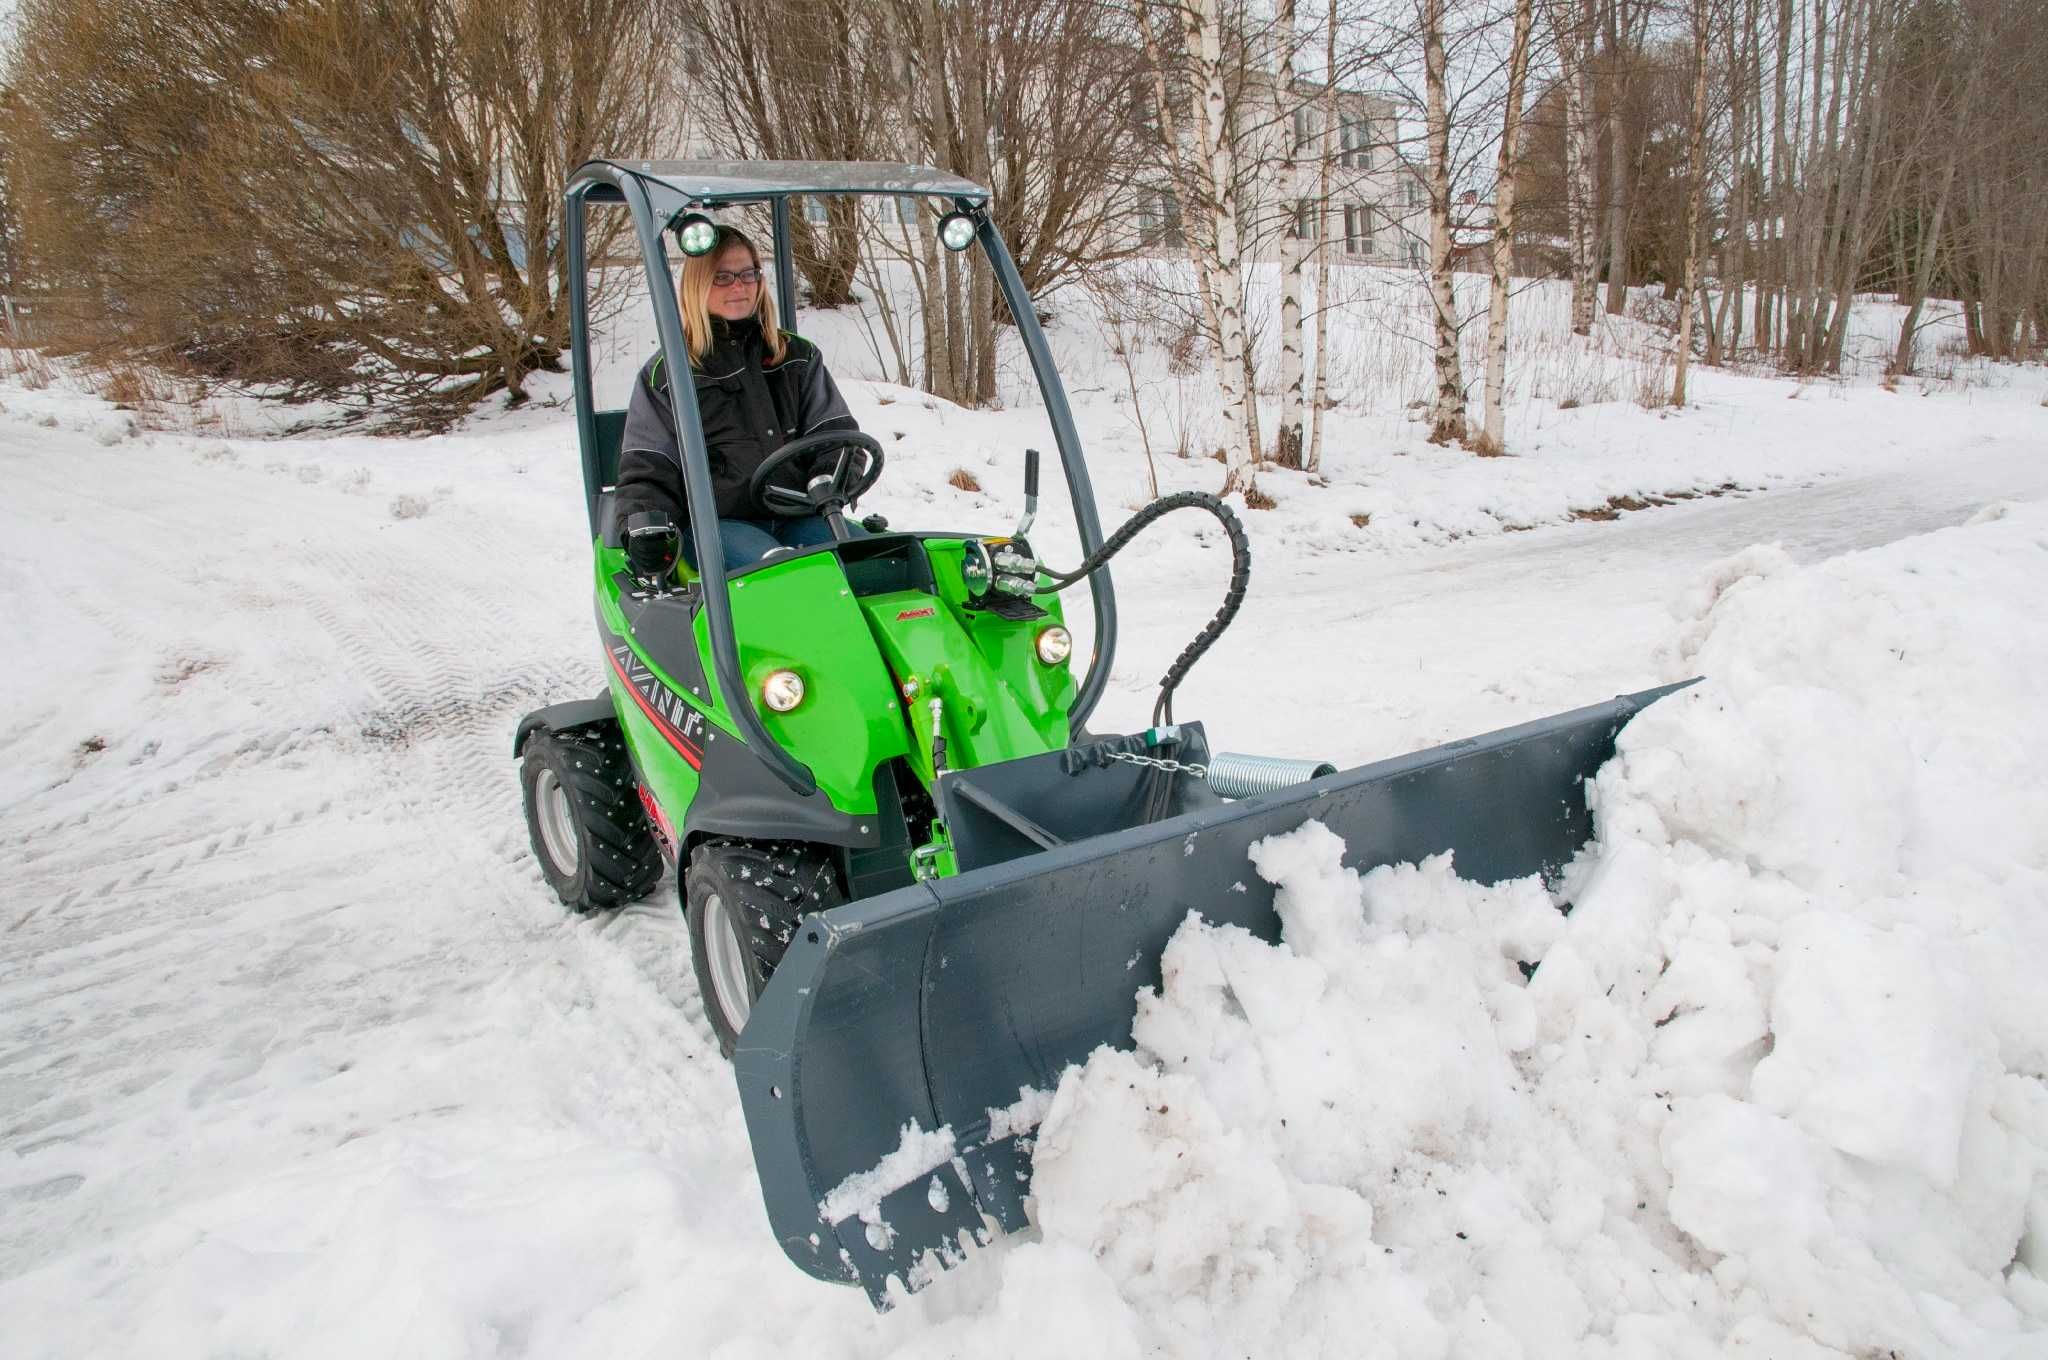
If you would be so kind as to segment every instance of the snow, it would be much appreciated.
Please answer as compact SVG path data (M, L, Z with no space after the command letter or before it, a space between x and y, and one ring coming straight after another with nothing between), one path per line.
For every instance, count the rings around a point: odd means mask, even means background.
M566 920L530 861L508 745L520 714L598 690L578 468L561 384L438 439L270 433L280 412L223 401L189 411L119 412L68 377L0 380L0 705L0 1249L0 1328L8 1355L716 1355L2021 1356L2048 1353L2048 1025L2035 976L2048 944L2048 627L2037 606L2048 542L2048 382L2040 369L1953 360L1897 390L1695 370L1695 408L1647 411L1628 401L1633 325L1576 349L1546 331L1558 309L1532 289L1504 460L1428 447L1405 409L1418 366L1370 309L1350 325L1324 480L1266 472L1247 609L1184 685L1176 706L1228 748L1360 763L1691 674L1708 678L1634 721L1595 789L1598 836L1561 884L1472 885L1442 860L1355 875L1319 828L1266 842L1245 869L1281 885L1282 945L1191 921L1176 937L1128 1052L1105 1052L989 1120L1036 1140L1035 1231L996 1242L886 1314L789 1266L768 1231L732 1081L703 1018L672 896ZM901 524L1007 528L1021 507L1021 450L1053 445L1011 356L1002 411L968 412L876 380L853 317L806 317L892 461L872 506ZM1228 579L1222 536L1175 516L1117 559L1124 632L1099 726L1143 727L1156 679ZM1116 361L1078 303L1053 328L1109 524L1150 495ZM1204 428L1202 398L1148 343L1141 382L1153 427ZM1064 498L1048 493L1033 540L1059 564L1076 556ZM1732 482L1744 489L1586 522L1573 511ZM1161 490L1215 487L1216 463L1160 455ZM625 336L606 371L629 371L645 341Z
M1560 885L1566 917L1538 879L1487 887L1460 880L1444 859L1359 873L1342 865L1342 842L1316 822L1253 848L1253 866L1280 889L1281 946L1191 917L1167 948L1161 992L1140 998L1135 1054L1102 1050L1064 1080L1040 1137L1034 1190L1045 1244L1085 1247L1134 1311L1140 1331L1175 1353L1317 1354L1360 1298L1371 1298L1372 1354L1713 1354L1737 1335L1796 1339L1820 1354L2022 1354L2048 1346L2048 1298L2034 1269L2048 1153L2036 963L2048 941L2048 845L2041 837L2048 633L2027 588L2048 570L2048 509L2031 505L1982 524L1798 569L1777 554L1749 553L1708 571L1681 629L1706 680L1642 714L1597 782L1597 836Z
M1050 1108L1053 1095L1052 1091L1023 1087L1019 1093L1019 1100L1004 1108L988 1110L989 1126L987 1141L994 1142L1005 1138L1029 1133L1041 1124Z
M827 1194L818 1206L822 1219L836 1224L853 1217L878 1225L880 1200L951 1161L955 1152L954 1134L948 1127L926 1133L913 1120L902 1129L899 1146L868 1171L849 1176Z

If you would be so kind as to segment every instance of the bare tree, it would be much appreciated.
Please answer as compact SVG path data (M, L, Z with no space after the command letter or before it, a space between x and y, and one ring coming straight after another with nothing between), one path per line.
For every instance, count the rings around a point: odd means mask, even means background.
M1311 240L1321 242L1326 195L1312 206L1302 200L1302 161L1314 134L1307 126L1314 104L1297 97L1294 71L1296 0L1279 0L1274 29L1272 80L1277 104L1293 114L1294 136L1285 136L1278 166L1281 205L1287 220L1281 234L1280 413L1273 451L1274 462L1285 469L1304 466L1304 392L1302 284L1305 258ZM1335 85L1335 79L1326 72L1326 85Z
M1610 316L1623 313L1630 279L1629 212L1633 180L1626 110L1637 64L1633 59L1649 17L1648 0L1600 0L1606 45L1605 74L1609 152L1607 192L1607 288L1604 307Z
M1193 156L1169 155L1190 227L1189 249L1215 342L1224 418L1225 492L1252 488L1259 451L1245 312L1240 192L1245 148L1235 115L1232 72L1226 50L1223 0L1139 0L1138 15L1154 74L1159 123L1173 148L1180 121L1169 93L1176 82L1187 92L1186 120L1193 132ZM1169 69L1179 81L1168 81Z
M1949 41L1937 50L1953 58L1961 76L1959 82L1944 82L1938 69L1926 72L1925 107L1920 125L1930 134L1922 149L1917 148L1911 165L1917 184L1912 209L1924 208L1925 216L1914 216L1910 266L1903 270L1899 285L1906 308L1891 367L1894 374L1902 377L1916 371L1915 346L1961 160L1952 139L1957 128L1974 131L1973 110L1996 35L1994 10L1992 32L1972 32L1967 25L1943 35ZM1952 106L1946 105L1944 85L1961 84Z
M1304 466L1311 474L1320 471L1326 411L1329 405L1329 319L1331 308L1330 233L1328 229L1331 193L1331 171L1337 149L1340 108L1338 100L1338 5L1331 0L1325 25L1323 115L1318 172L1318 207L1324 215L1324 228L1318 234L1316 249L1314 336L1315 364L1311 399L1309 403L1311 426Z
M1546 13L1558 55L1564 107L1566 227L1570 253L1571 297L1571 326L1574 334L1589 335L1597 304L1598 247L1595 237L1596 207L1594 157L1597 143L1592 130L1593 105L1591 86L1593 32L1591 0L1546 0Z
M1693 83L1687 165L1689 178L1686 251L1683 283L1679 296L1678 334L1671 405L1685 406L1687 398L1686 384L1691 348L1694 294L1698 283L1700 258L1699 235L1706 180L1705 133L1707 119L1708 35L1709 13L1707 0L1691 0L1692 54Z
M1525 87L1529 64L1533 0L1515 0L1495 179L1496 187L1495 221L1490 248L1490 286L1483 432L1474 450L1495 455L1505 452L1506 357L1509 319L1509 291L1513 267L1518 165Z
M1435 399L1431 415L1430 443L1462 442L1467 436L1466 399L1459 349L1459 322L1452 273L1453 260L1451 154L1451 119L1448 90L1444 0L1421 0L1420 14L1426 96L1427 179L1430 225L1429 288L1434 337Z
M98 348L308 395L352 398L409 421L437 425L494 390L522 398L528 373L557 365L568 340L566 263L558 226L560 190L573 166L597 154L653 155L667 149L668 78L657 59L651 12L638 0L311 0L286 7L245 0L28 0L12 83L19 97L14 166L33 214L23 222L41 275L78 300L76 323Z
M772 8L745 0L661 0L669 25L694 47L702 77L692 87L708 108L710 130L730 154L751 158L806 160L884 159L891 140L887 111L905 91L902 65L890 59L899 41L882 8L854 0L782 0ZM838 196L793 213L790 250L817 307L835 307L849 302L861 252L857 202Z

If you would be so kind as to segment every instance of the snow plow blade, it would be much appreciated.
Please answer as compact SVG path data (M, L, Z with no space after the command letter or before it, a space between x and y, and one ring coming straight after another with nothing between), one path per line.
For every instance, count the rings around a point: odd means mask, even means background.
M806 921L755 1008L735 1051L736 1074L771 1226L791 1260L816 1277L862 1285L878 1308L887 1306L890 1276L915 1290L994 1226L1011 1232L1025 1227L1032 1131L997 1116L1028 1090L1052 1091L1064 1070L1103 1044L1128 1048L1138 989L1158 987L1163 948L1189 911L1278 941L1273 889L1252 870L1246 851L1253 842L1319 819L1347 843L1346 863L1362 870L1453 850L1460 875L1487 883L1560 870L1592 835L1585 783L1612 754L1619 728L1671 685L1227 804L1191 776L1177 775L1171 817L1133 826L1146 773L1130 763L1077 760L1064 751L944 777L941 806L961 852L963 872L837 908ZM952 1146L904 1139L908 1124L927 1134L950 1129ZM1205 748L1197 726L1180 759L1198 761Z

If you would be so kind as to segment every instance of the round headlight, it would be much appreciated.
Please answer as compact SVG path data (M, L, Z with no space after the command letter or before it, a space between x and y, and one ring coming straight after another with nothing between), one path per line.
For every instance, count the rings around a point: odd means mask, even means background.
M943 217L939 225L939 236L942 244L949 250L957 252L966 249L975 239L978 230L974 219L965 213L956 211Z
M762 692L764 701L771 710L780 713L786 713L797 707L802 701L806 692L803 680L795 671L779 670L770 674L764 682Z
M1070 656L1072 649L1072 639L1070 633L1063 627L1055 625L1046 628L1038 633L1035 642L1036 653L1040 661L1048 666L1062 663Z
M702 214L692 213L683 220L676 233L680 249L688 256L697 257L709 253L716 244L718 234L716 224Z

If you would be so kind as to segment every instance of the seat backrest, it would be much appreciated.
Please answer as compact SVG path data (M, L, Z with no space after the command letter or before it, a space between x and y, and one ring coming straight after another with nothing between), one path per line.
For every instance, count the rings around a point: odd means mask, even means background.
M621 447L627 412L623 409L595 412L596 465L598 472L598 489L608 488L616 484L620 460Z

